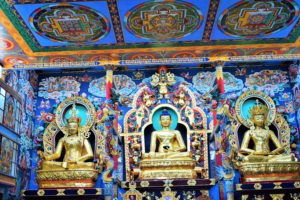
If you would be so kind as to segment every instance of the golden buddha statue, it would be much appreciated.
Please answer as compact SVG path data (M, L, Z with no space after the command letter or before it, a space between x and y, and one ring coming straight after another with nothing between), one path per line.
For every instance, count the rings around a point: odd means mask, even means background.
M162 127L162 129L158 131L154 131L151 135L150 147L150 151L149 154L145 154L144 158L145 157L154 158L170 158L187 157L191 157L191 156L190 152L186 152L186 146L180 132L177 130L172 130L171 131L170 126L172 122L171 116L167 110L165 109L160 116L160 120L159 121ZM157 149L157 141L159 141L159 145Z
M88 140L78 135L79 122L78 118L71 116L67 121L67 125L68 135L64 137L59 140L54 154L50 155L44 156L44 160L42 165L42 169L46 170L65 169L89 169L94 168L94 162L85 162L85 161L93 158L93 152L90 144ZM64 147L65 153L63 162L54 161L60 158L63 150Z
M165 108L160 116L159 121L163 129L155 131L151 133L150 149L149 153L142 154L142 160L140 163L140 171L134 172L134 174L139 174L139 179L158 179L181 178L197 178L197 173L195 169L196 162L192 158L192 154L187 149L184 141L181 134L178 130L171 130L170 127L172 120L170 114Z
M243 138L240 150L240 154L245 155L243 158L243 162L287 162L294 161L295 157L291 155L284 154L284 145L283 147L273 131L269 129L266 123L267 121L268 108L264 105L258 105L258 99L256 105L251 108L249 112L251 116L250 121L253 125L245 134ZM275 149L270 151L270 142L274 143ZM249 148L249 144L252 139L254 144L254 148Z
M38 153L42 160L40 167L37 171L37 181L40 188L52 188L75 187L93 187L98 175L99 171L97 170L94 162L86 162L94 157L92 148L88 140L80 130L80 119L76 115L76 110L74 103L71 113L71 117L66 120L67 122L66 126L62 129L65 136L61 138L58 142L54 153L46 155L40 150ZM62 157L63 151L64 153L63 161L55 161ZM47 126L47 130L51 129L51 125L49 129ZM51 183L53 180L55 184Z
M229 111L228 106L224 106L223 111L229 118L232 126L231 129L235 132L235 136L231 136L230 142L232 146L232 149L230 157L234 165L240 172L242 183L252 182L276 181L299 180L300 176L300 163L295 161L297 160L294 155L290 153L290 131L288 123L281 115L276 113L276 106L272 99L261 91L251 90L250 91L243 93L238 99L235 105L236 114L232 116ZM245 113L243 113L243 108L246 102L250 103L254 97L257 102L249 109L249 119L245 118ZM238 134L238 131L241 130L242 124L249 129L243 134ZM242 136L242 140L240 148L237 147L238 141L235 140L240 136ZM276 132L269 129L270 124L274 124ZM261 99L264 103L259 103Z

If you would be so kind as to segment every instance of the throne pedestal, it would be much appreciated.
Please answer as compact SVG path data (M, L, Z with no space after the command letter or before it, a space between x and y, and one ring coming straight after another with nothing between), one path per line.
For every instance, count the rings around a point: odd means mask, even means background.
M300 178L300 163L298 162L284 162L280 163L276 162L272 163L268 162L260 162L258 163L245 163L241 164L239 170L241 174L243 183L244 182L251 182L270 181L274 181L293 180L299 180Z
M98 176L98 170L92 169L87 170L87 169L83 170L79 170L74 169L70 170L57 170L53 171L41 170L37 170L37 179L36 179L39 186L39 188L79 188L90 187L94 187L96 181Z
M192 159L187 157L187 158L157 159L145 159L140 162L140 167L141 171L139 174L139 178L140 180L151 179L180 179L184 178L189 179L194 179L198 176L195 170L196 161Z

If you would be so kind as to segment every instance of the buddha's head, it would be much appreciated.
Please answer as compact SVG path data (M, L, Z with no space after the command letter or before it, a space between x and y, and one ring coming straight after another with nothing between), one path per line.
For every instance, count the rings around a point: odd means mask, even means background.
M78 132L80 120L80 118L74 117L73 116L68 119L67 120L67 126L69 135L76 135Z
M81 119L76 116L76 106L77 105L73 104L71 112L71 117L67 119L67 123L68 133L70 135L77 135L80 124Z
M257 99L256 105L251 108L249 112L251 114L251 118L250 119L253 123L255 126L259 126L261 127L265 125L266 119L268 112L268 108L264 105L259 105L258 101Z
M161 114L160 117L160 123L163 128L167 128L171 125L172 121L171 116L167 109L164 109Z

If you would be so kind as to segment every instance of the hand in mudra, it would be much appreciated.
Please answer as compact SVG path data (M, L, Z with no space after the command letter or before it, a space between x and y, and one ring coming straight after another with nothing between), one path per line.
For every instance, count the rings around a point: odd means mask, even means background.
M164 145L163 148L164 152L169 152L170 150L170 146L168 145Z

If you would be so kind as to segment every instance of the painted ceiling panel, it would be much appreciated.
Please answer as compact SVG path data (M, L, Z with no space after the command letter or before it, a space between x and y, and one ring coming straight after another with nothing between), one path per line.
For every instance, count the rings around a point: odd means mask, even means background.
M165 0L154 1L136 0L110 0L106 1L96 0L77 1L73 0L0 0L0 61L5 67L28 68L77 67L111 65L144 65L167 64L200 63L212 62L218 60L233 62L267 60L288 60L300 58L300 29L299 10L300 0L288 1L255 0L251 1L225 0L187 0L183 1Z
M84 45L112 44L116 43L115 37L113 31L111 31L110 15L107 6L106 2L95 1L95 2L62 3L54 4L28 4L24 5L20 4L14 6L24 21L27 27L35 37L41 46L55 46Z
M126 43L149 42L162 42L171 41L175 42L180 41L194 41L202 39L206 17L208 11L209 1L202 2L194 0L186 1L132 1L120 0L118 3L119 13L122 20L122 26Z
M211 37L211 40L233 40L254 39L277 38L283 38L287 37L299 19L299 6L300 0L290 1L259 1L221 0L219 6L214 25Z

